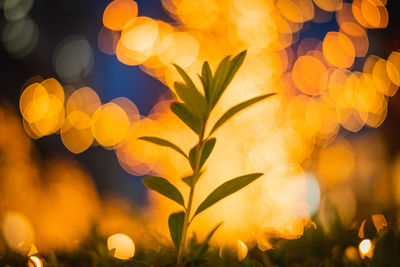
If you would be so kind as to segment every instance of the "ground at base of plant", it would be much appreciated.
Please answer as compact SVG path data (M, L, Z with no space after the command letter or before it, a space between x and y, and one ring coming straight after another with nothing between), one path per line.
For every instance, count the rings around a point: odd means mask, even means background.
M382 230L374 236L370 237L374 244L373 252L370 258L366 257L362 258L359 254L348 254L349 247L357 250L361 240L358 235L358 229L347 230L339 223L334 224L328 234L317 222L317 228L307 229L301 238L293 240L273 240L274 249L266 251L261 251L256 246L250 249L245 259L239 262L232 259L224 259L219 256L219 249L214 247L210 248L202 260L194 260L185 255L183 264L178 266L214 266L218 267L251 266L339 266L400 266L400 235L393 225ZM176 250L171 247L161 247L157 251L150 248L142 248L138 247L134 257L128 260L120 260L113 257L112 252L107 249L105 237L99 235L94 226L91 234L76 250L69 252L61 251L35 255L43 260L43 266L56 267L67 266L176 266ZM27 266L29 258L8 248L0 252L0 266Z

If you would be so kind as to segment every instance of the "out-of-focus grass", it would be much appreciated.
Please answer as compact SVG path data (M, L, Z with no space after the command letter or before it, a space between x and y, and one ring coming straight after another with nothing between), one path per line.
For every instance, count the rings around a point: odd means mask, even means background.
M272 240L274 249L262 252L256 246L250 249L245 259L239 262L229 258L222 259L219 255L219 249L215 247L210 248L206 257L208 261L186 262L186 266L218 266L222 267L245 266L400 266L400 240L398 231L392 225L370 236L373 244L373 253L371 258L365 257L363 260L359 253L358 247L361 240L358 235L358 229L346 229L337 221L328 234L324 231L322 226L317 223L317 227L308 229L301 238L294 240ZM43 260L44 266L175 266L176 251L170 247L166 247L156 250L149 248L137 248L135 255L131 260L120 260L113 257L112 252L107 249L106 237L100 235L94 225L88 239L80 244L79 248L71 252L57 251L47 254L40 254L35 255ZM10 249L6 249L0 258L0 266L26 266L29 260L27 256L14 252Z

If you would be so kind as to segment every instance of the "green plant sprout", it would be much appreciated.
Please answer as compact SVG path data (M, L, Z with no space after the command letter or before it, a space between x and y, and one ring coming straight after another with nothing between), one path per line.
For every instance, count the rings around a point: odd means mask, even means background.
M248 100L234 106L224 113L215 124L207 135L205 134L206 124L213 109L245 59L246 51L243 51L232 59L228 56L221 61L213 75L207 60L202 67L202 73L199 77L203 85L204 95L200 93L189 76L181 67L174 65L185 83L175 82L174 86L177 94L183 102L172 103L170 107L173 113L198 135L198 142L190 151L188 155L176 145L166 140L156 137L140 137L140 139L162 146L172 148L188 160L193 171L192 175L180 179L191 188L186 206L181 192L165 178L153 176L143 178L143 183L149 188L176 202L183 207L182 211L171 214L168 221L171 238L178 251L177 264L182 264L188 229L194 218L203 211L212 206L222 199L241 189L260 177L264 173L253 173L237 177L222 184L209 194L193 213L192 204L196 186L203 172L202 168L213 150L217 138L211 137L214 132L237 113L250 106L275 94L274 93L262 95ZM221 223L212 229L199 249L196 258L201 259L208 247L208 242Z

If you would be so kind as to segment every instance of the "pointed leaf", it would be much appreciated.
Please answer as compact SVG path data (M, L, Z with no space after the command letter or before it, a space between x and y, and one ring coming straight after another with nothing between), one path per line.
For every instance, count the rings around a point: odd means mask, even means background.
M231 60L229 66L229 71L227 75L223 84L219 90L219 95L222 95L223 92L232 80L234 76L243 63L247 53L247 51L245 50L240 53Z
M139 139L147 141L158 145L163 146L169 147L173 149L182 155L186 158L188 158L188 157L179 147L172 143L164 139L156 137L152 137L147 136L138 138Z
M173 64L176 69L185 82L187 86L188 87L189 87L196 90L197 92L197 90L193 82L188 74L179 66L175 64Z
M213 227L211 231L208 234L205 239L202 243L201 246L196 254L196 258L200 258L204 256L204 255L207 251L209 247L209 242L214 234L223 223L224 222L220 222L220 223Z
M207 197L200 205L196 211L194 215L195 216L206 209L213 205L222 199L234 193L252 182L264 174L260 173L254 173L235 178L224 183L217 188L210 194Z
M214 132L223 124L229 119L242 110L264 99L273 95L275 95L275 93L270 93L272 94L268 94L253 98L238 104L231 108L226 112L224 114L216 123L212 129L210 133L211 134Z
M170 107L172 112L176 115L187 125L197 134L201 133L200 132L201 125L200 121L196 116L192 114L188 108L183 103L175 102L177 103L172 103Z
M192 147L189 153L189 161L191 166L194 171L195 167L195 157L196 155L197 145L193 146L195 147Z
M207 140L205 144L204 145L203 150L201 155L200 164L200 168L202 167L210 155L215 146L216 140L215 138L210 138L212 139Z
M208 61L204 62L202 68L202 72L201 81L202 81L205 93L206 98L209 102L210 96L210 91L213 78L212 75L211 69L208 62L206 62Z
M213 96L212 107L214 107L222 95L225 90L232 80L234 76L235 75L242 64L244 60L247 53L247 51L243 51L236 56L230 61L223 66L224 67L223 71L220 72L220 74L217 80L217 72L215 75L215 79L213 79L218 81L213 84ZM221 64L219 65L222 65L222 61Z
M179 97L187 106L191 112L200 118L204 118L206 114L207 110L207 105L206 101L203 96L199 93L195 87L191 87L183 84L181 83L175 82L174 86L175 90Z
M177 188L167 180L165 178L153 176L149 176L142 179L143 183L149 188L172 200L183 206L184 206L184 200L181 194Z
M179 97L187 104L189 109L190 109L197 115L202 118L206 115L207 107L207 103L202 95L197 89L195 85L189 76L179 65L173 64L176 69L185 82L186 86L184 87L176 85L181 83L175 83L174 87Z
M175 213L174 213L169 216L168 222L171 238L176 248L178 249L181 241L182 236L185 213L184 211L183 211Z
M201 169L204 164L210 155L215 145L216 141L216 139L214 138L210 138L212 139L207 140L204 145L201 153L199 168ZM190 164L193 170L195 169L195 157L197 146L197 145L190 150L189 154L189 158Z
M228 72L229 66L229 62L230 56L227 56L222 60L218 66L213 79L210 92L210 105L211 109L214 107L218 100L217 95L218 87L220 87L223 83Z

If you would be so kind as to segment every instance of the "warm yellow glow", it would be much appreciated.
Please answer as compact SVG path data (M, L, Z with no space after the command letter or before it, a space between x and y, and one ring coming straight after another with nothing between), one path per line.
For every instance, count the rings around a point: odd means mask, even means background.
M73 92L71 96L68 99L66 106L66 111L67 115L70 114L74 111L81 111L85 113L89 116L92 116L93 114L101 104L100 99L96 92L92 89L88 87L83 87Z
M218 5L218 1L214 0L194 1L190 1L184 0L182 1L177 1L175 13L179 15L180 20L186 25L191 28L204 29L211 26L217 19L219 15L221 7Z
M109 250L113 250L114 252L113 256L119 259L128 259L134 256L135 250L135 246L131 238L124 234L115 234L111 236L107 239L107 246Z
M26 121L30 122L34 122L39 120L44 117L48 109L49 101L49 96L47 90L43 86L38 83L34 83L26 88L21 96L20 101L20 109L23 116Z
M63 87L54 78L50 78L39 83L34 83L26 88L21 96L20 103L20 110L25 120L25 125L33 135L39 137L51 134L59 130L63 122L65 113L64 108L64 100L65 96Z
M114 103L109 103L100 107L94 114L92 118L91 124L91 128L93 135L99 144L108 147L115 145L121 142L127 135L130 124L129 118L126 113L121 107Z
M389 56L387 61L386 63L386 67L387 73L390 79L396 86L400 86L400 53L398 52L392 52Z
M359 250L362 255L362 256L366 256L370 255L370 253L372 249L372 243L370 239L365 239L361 241L359 245Z
M349 143L342 139L343 140L338 140L333 144L321 150L318 161L318 172L321 176L324 183L327 187L334 187L338 185L343 184L350 176L353 168L354 162L354 158L353 154L352 149Z
M349 260L353 262L355 262L359 261L359 258L357 248L353 246L350 246L346 248L344 252L345 257Z
M136 2L132 0L114 0L107 6L104 12L103 17L103 22L104 26L112 30L117 31L122 30L126 23L130 20L136 17L138 13L138 8Z
M15 250L25 252L29 249L34 240L34 232L31 224L28 220L23 214L13 211L8 211L4 216L2 224L2 231L6 242L9 247Z
M324 84L324 77L327 77L327 69L324 63L318 59L314 57L310 56L302 56L297 59L293 67L292 71L292 75L293 81L299 90L306 94L313 95L319 95L326 88L326 84Z
M356 23L346 21L340 24L340 31L346 34L350 39L355 49L355 56L358 57L363 57L367 54L369 46L369 42L367 34L363 27Z
M253 184L199 215L193 223L193 228L202 236L215 224L225 220L224 226L216 233L215 242L243 240L250 243L256 240L260 248L270 249L269 238L299 238L310 224L309 217L319 206L319 185L329 191L321 200L320 206L324 228L329 230L331 225L331 206L335 206L343 223L347 225L352 222L357 208L354 193L347 185L356 168L353 146L343 137L336 139L341 129L355 133L366 127L379 127L385 119L388 109L388 97L395 94L400 83L400 53L392 52L387 60L371 55L361 64L369 49L368 29L386 27L388 18L384 0L355 0L351 3L345 3L341 0L228 0L224 1L162 0L162 5L176 23L172 24L147 17L137 17L137 4L130 0L114 0L103 13L104 28L100 31L98 41L100 50L108 54L115 54L120 62L129 65L139 65L142 70L173 89L174 82L182 79L171 64L177 63L186 70L197 86L202 88L196 73L201 73L202 62L207 60L214 71L222 57L247 49L248 53L243 65L211 115L210 126L230 107L248 98L271 92L278 92L277 96L248 109L230 121L215 134L218 141L212 155L207 162L207 168L198 185L194 205L198 205L216 185L241 174L260 171L266 174ZM186 186L178 179L190 173L190 167L184 159L173 151L136 139L141 136L158 136L172 141L188 152L196 141L195 135L169 110L170 100L161 99L148 116L141 116L133 102L125 98L118 98L103 106L95 90L88 88L67 91L72 93L67 99L63 99L62 88L53 78L44 82L31 80L20 98L20 107L26 132L34 138L53 133L60 133L62 142L72 153L81 153L90 147L94 140L108 149L114 149L120 165L129 173L140 176L150 173L166 177L185 193ZM166 232L165 223L169 214L177 209L177 205L154 193L149 193L151 207L151 222ZM339 28L337 32L328 32L323 40L301 37L309 23L327 21L335 16ZM315 163L315 175L319 180L308 179L304 162L309 159ZM355 57L360 65L354 70ZM222 5L230 8L222 10Z
M330 11L331 12L336 11L341 9L343 5L343 0L313 0L316 5L322 9L326 11Z
M178 32L176 33L172 33L164 38L160 46L160 50L159 54L160 60L166 65L170 65L172 62L186 68L192 65L195 61L198 55L199 51L199 45L197 41L194 37L187 33L181 32L183 33Z
M325 37L323 43L323 51L324 55L328 62L337 67L342 68L347 68L351 67L354 61L355 53L355 49L353 44L349 38L345 35L339 32L329 32Z
M389 60L389 62L383 59L378 59L373 66L372 70L372 74L373 82L378 92L388 96L392 96L397 92L398 88L398 87L395 83L398 83L396 76L396 67ZM391 81L394 80L395 84Z
M33 244L32 244L29 251L28 251L27 255L28 257L32 256L39 253L38 252L38 251L35 245Z
M278 0L277 2L277 6L285 18L293 22L300 23L305 22L312 19L314 15L314 8L312 3L311 0L302 0L298 1L288 0Z
M387 27L388 21L388 13L385 6L382 2L378 1L364 0L354 0L352 4L352 9L354 16L361 25L367 28L383 28Z
M7 163L7 167L1 166L2 179L0 181L0 196L1 230L4 241L11 249L16 250L29 257L37 254L36 246L44 253L54 250L68 251L77 247L77 241L85 239L95 219L98 218L99 202L94 185L89 175L83 171L81 166L72 160L63 160L55 157L47 158L38 161L36 156L37 151L32 141L26 134L20 122L21 118L6 106L0 105L0 150L3 158Z
M67 116L66 120L61 129L61 139L66 148L67 148L72 152L76 154L80 153L84 151L90 147L93 142L94 138L90 128L90 118L84 112L75 111ZM79 127L74 126L70 121L75 121L74 117L79 116ZM88 127L82 127L81 124L88 125Z
M154 50L154 46L157 41L159 36L158 25L155 21L149 18L145 17L138 17L131 20L125 25L121 34L121 37L118 43L116 52L117 56L120 60L124 58L123 63L130 65L138 65L143 63L152 56Z
M113 103L119 106L125 112L128 117L131 124L139 120L140 120L140 115L138 109L134 103L132 101L125 97L119 97L112 100L111 103Z

